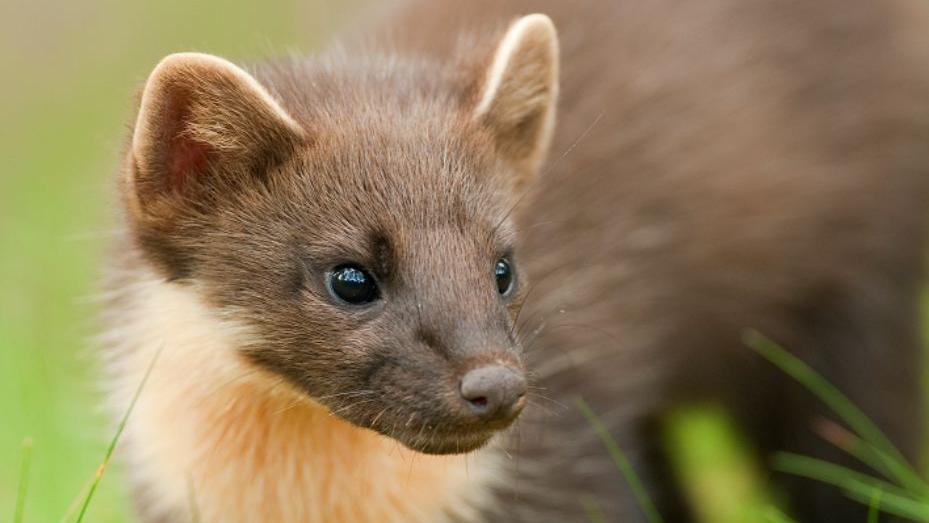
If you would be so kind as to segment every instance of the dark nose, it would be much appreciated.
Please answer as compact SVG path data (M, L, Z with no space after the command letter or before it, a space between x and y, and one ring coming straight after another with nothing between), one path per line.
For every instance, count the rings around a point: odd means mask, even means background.
M460 389L461 395L471 412L476 415L483 421L492 421L507 420L519 413L524 403L523 399L527 390L526 380L521 372L505 365L495 364L474 369L467 372L461 380Z

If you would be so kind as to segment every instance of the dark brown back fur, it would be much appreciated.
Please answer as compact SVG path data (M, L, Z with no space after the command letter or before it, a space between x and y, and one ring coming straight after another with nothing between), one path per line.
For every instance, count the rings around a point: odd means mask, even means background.
M534 198L519 207L520 225L532 286L520 330L530 337L528 362L545 394L570 407L537 423L525 418L520 434L520 464L527 469L514 489L523 492L514 508L518 521L538 521L542 514L559 514L569 520L582 519L579 498L592 492L616 522L641 518L623 482L570 402L584 396L602 414L649 480L667 484L652 433L654 418L678 400L727 397L753 432L761 451L787 449L828 455L811 431L815 401L759 362L740 341L744 328L758 328L813 364L880 423L910 457L915 457L922 439L919 382L918 295L922 279L929 170L929 73L926 7L918 2L721 1L703 2L571 2L539 1L414 3L386 25L396 46L429 53L448 53L450 27L492 27L520 13L545 12L555 20L562 46L561 97L551 159ZM837 492L821 492L804 482L793 500L802 521L851 521ZM431 23L416 24L427 13Z

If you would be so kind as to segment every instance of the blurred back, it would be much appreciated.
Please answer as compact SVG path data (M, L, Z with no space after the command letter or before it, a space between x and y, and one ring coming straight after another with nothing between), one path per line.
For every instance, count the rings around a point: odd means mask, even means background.
M481 35L520 14L543 11L555 20L562 47L561 93L553 149L541 183L518 206L524 244L519 259L529 267L531 291L520 325L539 387L555 401L568 404L578 395L592 403L633 458L669 521L685 521L656 441L656 422L668 407L682 401L723 397L738 414L762 451L788 449L840 460L809 428L820 414L811 398L749 353L740 340L745 328L758 328L812 364L863 408L912 459L921 440L917 298L922 278L929 157L929 21L925 2L718 0L697 3L613 1L411 2L384 25L386 39L401 50L442 57L470 44L446 36L462 30ZM613 522L643 518L625 485L578 413L545 414L543 407L525 416L518 437L514 502L508 522L583 519L579 498L593 494ZM790 485L793 510L802 521L854 521L865 516L839 493L802 482Z

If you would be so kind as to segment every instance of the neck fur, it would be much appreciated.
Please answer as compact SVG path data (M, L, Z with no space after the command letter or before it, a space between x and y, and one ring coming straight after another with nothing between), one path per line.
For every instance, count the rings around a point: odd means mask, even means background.
M157 353L157 360L124 433L123 449L140 501L139 511L150 520L189 520L233 522L426 522L471 520L492 502L489 486L501 478L499 453L489 449L465 456L431 456L415 453L391 439L347 423L277 377L247 362L234 351L251 333L231 320L220 318L199 299L196 289L151 279L128 291L114 315L120 324L108 332L111 406L121 415Z

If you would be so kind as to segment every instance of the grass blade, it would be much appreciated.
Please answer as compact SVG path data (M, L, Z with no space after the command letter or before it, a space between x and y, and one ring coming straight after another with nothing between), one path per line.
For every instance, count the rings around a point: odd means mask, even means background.
M880 506L880 502L882 490L876 489L872 497L871 502L869 508L868 523L878 523L879 517Z
M130 403L119 424L117 430L108 447L103 460L101 464L98 468L86 496L83 501L76 523L81 523L84 519L87 509L104 474L130 416L137 402L146 383L150 376L163 347L158 350L158 351L153 357L151 362L133 396Z
M67 523L73 520L73 516L81 505L83 500L87 494L91 485L97 475L95 474L89 477L83 484L77 495L72 500L63 516L59 519L59 523Z
M838 487L850 497L866 505L871 505L875 491L881 491L881 511L918 521L929 522L929 503L924 499L915 497L905 490L887 482L823 460L790 453L777 453L774 460L774 468L783 472L815 480Z
M733 416L719 404L696 404L676 408L663 416L664 448L676 481L695 521L705 523L742 523L746 521L762 521L774 503L768 491L762 464L756 461L756 456Z
M748 331L744 338L746 344L812 392L850 427L863 440L874 449L874 457L882 462L882 466L878 467L878 471L887 473L907 489L922 495L929 495L929 487L909 465L899 451L873 422L839 390L804 362L756 331Z
M761 513L762 520L768 523L796 523L791 518L786 515L777 508L773 506L769 506Z
M824 420L818 424L816 431L827 441L862 462L889 479L905 477L916 473L912 471L906 463L893 458L874 446L830 420ZM922 482L920 478L914 477L913 482Z
M19 482L18 490L13 522L16 523L23 523L26 497L28 490L28 485L29 473L31 466L32 453L34 445L32 439L27 437L23 440L22 447L22 457Z
M646 491L642 483L625 454L596 414L583 399L577 398L576 403L581 412L606 447L614 463L629 484L636 499L647 519L651 523L662 523L664 522Z
M929 522L929 509L924 501L915 500L911 498L885 494L881 494L881 498L880 513L888 514L900 517L908 520L924 523ZM859 492L848 492L847 494L850 498L863 504L868 505L872 502L872 496Z

